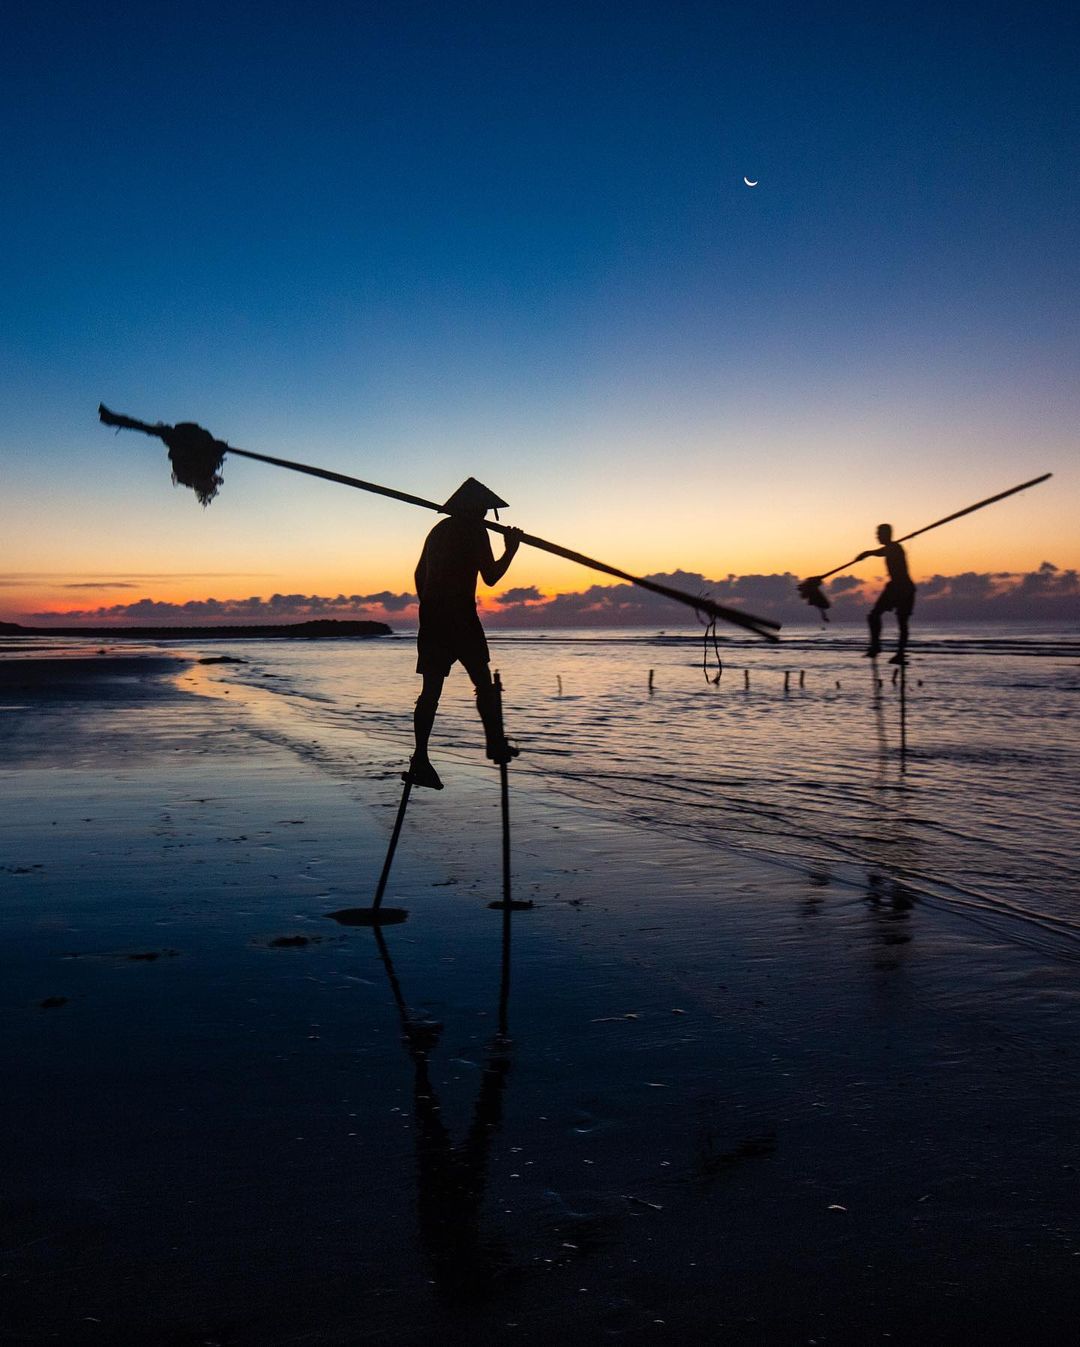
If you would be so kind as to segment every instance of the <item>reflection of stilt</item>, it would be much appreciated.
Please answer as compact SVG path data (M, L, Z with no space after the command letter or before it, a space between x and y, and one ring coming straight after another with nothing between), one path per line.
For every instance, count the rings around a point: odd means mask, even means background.
M391 960L389 950L382 932L376 927L374 931L375 938L380 957L387 974L390 987L400 1016L403 1032L407 1035L411 1020L410 1014Z
M873 706L878 743L879 764L883 770L887 752L887 740L884 717L881 686L881 680L878 673L878 663L876 656L871 659L872 689Z
M515 903L512 899L509 806L509 787L508 764L505 760L500 763L501 818L502 822L502 862L503 896L501 904L502 912L502 948L498 1032L504 1041L508 1034L508 1008L510 985L511 936L511 915L513 910L523 910L533 907L529 901ZM496 671L494 681L500 728L503 729L502 684L500 673Z
M906 659L899 665L900 683L900 742L902 771L906 766L907 741L906 732Z
M508 1035L508 1008L510 987L511 923L512 905L507 901L503 907L502 934L502 947L498 1031L501 1038L506 1039Z
M373 931L378 949L399 1014L405 1039L411 1044L419 1031L429 1033L436 1033L442 1028L436 1022L418 1017L407 1005L391 959L389 949L380 929L377 924ZM510 987L511 908L504 910L502 929L501 969L498 1020L498 1032L500 1039L506 1041L508 1033L508 1012Z
M867 908L874 926L876 939L883 948L877 952L874 964L875 969L882 972L896 972L903 967L905 953L913 938L910 919L916 903L915 895L909 891L899 877L886 875L877 870L868 872L866 895Z

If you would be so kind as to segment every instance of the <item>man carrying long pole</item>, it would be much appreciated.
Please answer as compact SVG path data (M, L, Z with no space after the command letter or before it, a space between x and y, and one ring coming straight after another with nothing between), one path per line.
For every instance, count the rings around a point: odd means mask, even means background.
M900 630L900 649L892 662L902 665L905 661L908 636L907 623L914 605L915 587L911 580L901 543L1049 480L1052 474L1046 473L966 507L911 532L893 542L891 525L879 525L877 538L883 547L862 552L852 559L821 574L809 577L798 584L798 594L810 605L820 610L823 620L827 621L827 611L831 604L822 587L826 579L870 556L881 556L885 558L890 580L868 618L872 637L866 655L875 656L880 652L880 620L883 612L896 609Z
M390 498L439 513L446 513L448 507L414 495L315 466L240 449L214 438L208 431L194 423L152 424L109 410L101 403L98 416L104 425L136 430L161 439L168 447L174 483L192 488L204 507L213 500L222 484L221 467L227 454L265 463ZM640 577L534 535L483 519L483 527L492 533L515 534L522 543L673 600L710 619L731 623L770 642L777 642L780 623L722 605L703 595L695 595L645 577Z
M428 755L428 744L445 680L455 662L459 660L473 682L478 710L485 732L487 757L497 763L506 763L518 752L506 742L490 671L488 646L476 608L476 589L478 577L492 587L505 575L520 545L520 530L506 530L504 555L496 561L483 520L488 510L505 507L507 503L471 476L455 491L442 507L450 516L435 525L428 535L414 576L419 601L418 670L424 681L414 711L415 750L407 777L416 785L442 790L443 784Z
M909 622L914 606L916 588L910 576L905 552L899 541L893 541L891 524L879 524L876 535L881 547L861 552L854 560L860 561L872 556L881 557L885 560L888 576L888 582L868 615L870 642L865 654L875 659L881 652L882 614L888 611L896 611L899 638L897 651L890 663L904 666L909 635Z

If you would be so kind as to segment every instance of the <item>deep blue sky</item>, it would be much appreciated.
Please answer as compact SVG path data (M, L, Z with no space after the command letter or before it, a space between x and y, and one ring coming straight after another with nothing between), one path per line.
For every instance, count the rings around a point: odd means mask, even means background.
M1049 467L1063 474L1058 495L948 544L1006 566L1038 565L1033 529L1056 541L1062 565L1074 509L1078 354L1078 94L1080 35L1075 6L795 4L27 4L7 3L0 68L3 192L0 208L0 440L8 481L4 570L48 571L47 519L64 520L59 569L179 571L193 521L162 487L160 464L143 479L131 463L146 447L107 439L92 420L98 398L147 419L200 419L234 443L312 459L434 496L474 471L522 506L525 525L631 566L782 570L846 551L836 527L850 516L870 530L887 507L908 527ZM198 537L215 566L315 579L362 564L362 589L407 577L421 524L328 495L308 498L264 471ZM356 559L349 530L370 525L370 550ZM955 561L943 532L934 565ZM272 536L277 560L257 567Z

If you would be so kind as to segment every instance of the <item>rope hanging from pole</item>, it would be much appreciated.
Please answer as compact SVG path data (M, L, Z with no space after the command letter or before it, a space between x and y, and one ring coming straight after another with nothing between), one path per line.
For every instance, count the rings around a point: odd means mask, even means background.
M719 646L719 639L717 633L717 621L715 617L707 621L701 617L705 629L703 640L702 668L707 682L715 686L719 685L723 671L723 662ZM709 663L710 653L710 642L715 663L716 671L714 676L710 671Z

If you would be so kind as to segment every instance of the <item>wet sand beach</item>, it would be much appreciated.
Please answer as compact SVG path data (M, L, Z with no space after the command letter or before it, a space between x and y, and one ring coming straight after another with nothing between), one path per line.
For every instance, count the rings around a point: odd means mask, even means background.
M497 773L474 750L451 753L445 793L415 792L387 897L410 917L383 934L339 925L327 913L370 902L400 793L401 745L358 724L295 748L259 688L170 652L0 668L0 928L4 1179L0 1218L4 1342L184 1344L622 1342L1061 1342L1079 1316L1080 1008L1068 945L1005 940L1000 925L925 895L884 864L847 869L795 844L771 860L611 812L526 765L511 767L514 896L535 904L512 918L508 1037L498 1035L502 944Z

